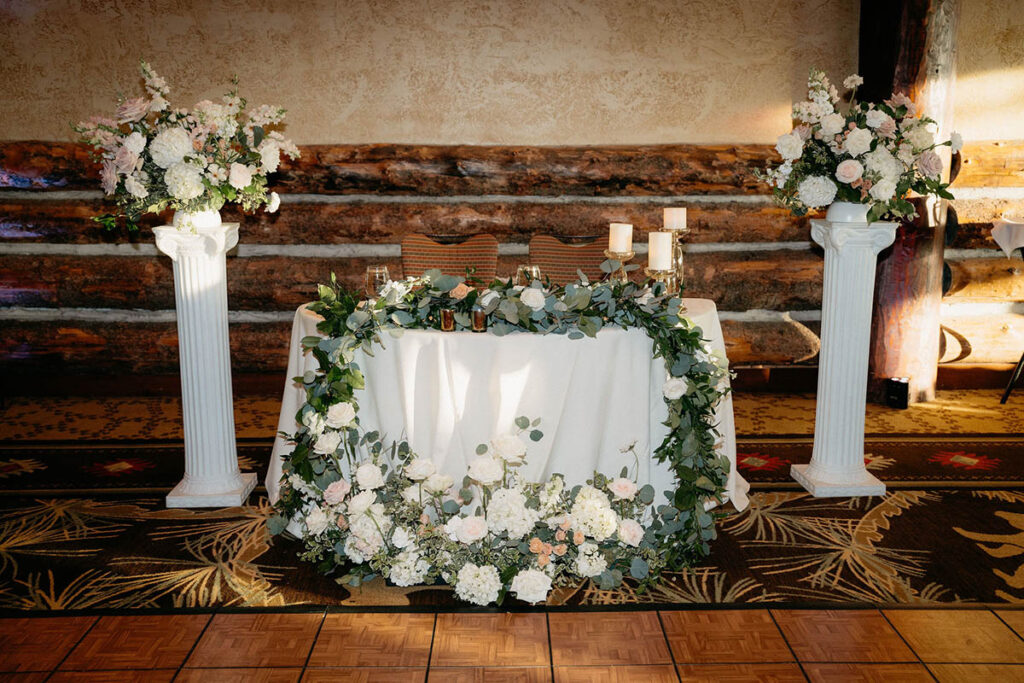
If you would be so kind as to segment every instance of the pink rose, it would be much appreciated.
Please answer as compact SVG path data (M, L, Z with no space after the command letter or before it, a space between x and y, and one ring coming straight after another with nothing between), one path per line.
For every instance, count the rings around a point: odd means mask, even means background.
M638 489L636 483L627 478L620 477L608 482L607 487L617 500L632 500L636 494Z
M921 154L917 161L918 170L925 176L931 178L938 178L941 174L943 169L943 165L940 157L932 150L927 150Z
M344 478L331 483L324 491L324 499L326 503L333 505L340 503L351 490L351 485Z
M625 544L633 547L637 547L642 539L644 534L642 526L634 520L630 519L624 519L619 523L618 530L619 540Z
M143 97L125 100L118 106L115 113L118 123L129 123L137 121L143 118L149 110L149 102Z
M122 174L126 175L133 172L138 161L138 154L134 152L126 146L123 146L118 149L114 159L114 163L116 171Z
M895 121L890 116L878 126L877 130L878 134L883 137L892 137L895 135L896 127Z
M460 300L464 298L469 294L472 289L464 283L461 283L450 291L450 295L454 298Z
M861 178L863 174L863 166L859 161L852 159L847 159L840 163L837 167L835 174L836 179L841 182L849 184Z

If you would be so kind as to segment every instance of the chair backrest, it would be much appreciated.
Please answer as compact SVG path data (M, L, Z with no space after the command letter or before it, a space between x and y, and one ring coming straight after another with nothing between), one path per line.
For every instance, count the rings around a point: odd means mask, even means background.
M468 267L475 267L475 276L487 283L496 278L498 251L498 242L492 234L479 233L458 244L443 244L435 241L422 234L409 234L404 237L401 244L401 256L404 276L420 277L424 272L435 268L448 275L464 276Z
M531 265L539 266L543 276L550 278L553 283L563 285L577 281L579 277L576 270L580 270L592 281L600 280L603 275L599 265L608 258L603 254L608 243L599 238L592 242L580 244L568 244L550 235L534 235L529 242L529 258Z

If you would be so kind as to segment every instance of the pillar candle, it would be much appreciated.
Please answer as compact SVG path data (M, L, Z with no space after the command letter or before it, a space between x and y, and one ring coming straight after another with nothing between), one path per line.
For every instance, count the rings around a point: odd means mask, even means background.
M672 207L663 209L663 221L665 230L685 230L687 226L687 209L684 207Z
M632 224L618 223L611 223L609 237L609 251L621 253L632 251L632 234L633 228Z
M648 237L649 246L648 250L649 268L652 270L671 270L672 248L672 233L668 232L649 232Z

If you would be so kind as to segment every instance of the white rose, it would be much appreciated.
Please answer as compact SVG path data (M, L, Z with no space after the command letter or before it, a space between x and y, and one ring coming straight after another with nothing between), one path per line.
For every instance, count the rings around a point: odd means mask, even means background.
M887 178L883 178L877 182L870 188L869 193L871 197L881 202L887 202L892 199L896 191L896 182Z
M539 288L529 287L524 289L520 295L520 299L523 304L535 311L545 308L545 295Z
M629 479L624 477L620 477L610 481L607 486L609 490L617 500L632 500L638 491L636 483Z
M357 516L365 513L376 500L376 494L372 491L363 491L350 499L347 505L347 510L350 516Z
M680 398L686 393L687 387L687 381L683 378L671 377L663 384L663 394L667 400L675 400Z
M336 505L342 502L343 498L351 491L351 485L343 478L330 484L324 491L324 498L325 502L331 505Z
M355 477L358 483L361 488L370 490L378 488L384 485L384 479L381 469L374 463L368 462L362 464L357 468Z
M777 137L776 149L783 159L792 161L800 158L802 154L804 141L798 133L794 131Z
M638 546L644 535L643 527L637 522L631 519L624 519L620 521L617 531L620 541L629 546L634 547Z
M404 501L407 503L420 506L422 497L422 488L420 484L414 484L402 490L401 495Z
M837 187L831 179L823 176L811 176L802 181L798 187L798 200L810 208L824 207L832 203L836 195Z
M404 469L405 476L414 481L422 481L436 472L436 468L434 464L431 460L425 458L417 457L406 465Z
M820 123L822 136L834 136L841 132L846 125L845 117L838 113L833 113L822 117Z
M494 438L490 443L492 451L501 459L511 464L521 464L525 458L527 446L517 434L506 434Z
M460 542L465 545L469 545L485 537L488 531L488 526L485 518L481 516L474 516L472 517L453 517L445 526L445 530L451 540Z
M836 179L847 184L851 183L862 177L864 169L862 164L858 161L853 159L848 159L838 164L835 175Z
M349 426L353 421L356 415L354 407L349 403L342 403L333 404L328 408L325 421L327 426L336 429Z
M145 137L140 133L136 131L128 135L123 142L124 147L130 150L133 154L138 155L145 149L146 143Z
M186 201L199 197L205 190L202 180L202 173L199 168L191 164L180 162L172 165L164 174L164 180L169 194L176 199Z
M183 128L174 127L165 129L156 135L150 145L150 155L154 163L161 168L167 169L183 161L184 157L194 152L191 140L188 134Z
M485 486L494 484L501 481L504 476L504 467L502 461L495 457L485 455L474 457L469 466L467 472L470 478Z
M955 154L961 150L963 146L963 140L962 135L956 132L953 132L950 137L951 148L951 152Z
M334 454L341 442L341 436L339 432L329 431L323 433L317 437L314 446L314 452L323 455L329 455Z
M279 194L276 192L270 192L265 211L268 213L275 213L279 209L281 201Z
M453 485L454 481L450 476L438 473L434 473L427 477L423 483L424 488L428 493L435 494L445 494Z
M414 542L415 538L414 534L409 532L405 527L396 527L392 536L392 545L396 548L401 549L405 548Z
M305 519L308 534L312 536L318 536L322 534L328 529L330 519L320 507L314 507L307 515Z
M527 569L519 572L512 580L510 590L522 601L534 604L546 601L549 592L551 588L551 578L542 571L534 569Z
M486 605L496 601L502 585L497 569L492 565L478 566L472 563L466 563L459 571L456 577L455 592L460 599L479 605Z
M229 171L229 184L237 190L242 190L250 185L253 173L251 167L236 162L231 164Z
M858 127L848 132L845 138L843 149L852 156L859 156L869 151L873 136L870 130Z

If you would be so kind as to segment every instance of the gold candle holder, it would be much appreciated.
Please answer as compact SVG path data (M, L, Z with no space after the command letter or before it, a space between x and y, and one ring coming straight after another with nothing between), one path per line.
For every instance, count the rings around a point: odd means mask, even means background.
M454 331L455 325L454 309L441 309L440 313L441 315L441 327L442 331Z
M478 333L484 333L487 329L487 316L485 310L479 306L474 306L471 312L472 327L472 331Z
M672 233L672 240L673 244L672 255L672 262L671 267L676 272L677 286L681 287L684 279L684 256L685 250L683 244L683 236L690 231L688 227L675 227L677 228L663 227L664 231Z
M645 272L647 276L654 280L665 284L665 292L670 295L678 295L680 292L680 282L676 270L672 269L662 270L657 270L649 268L645 268Z
M620 268L610 275L610 277L624 284L629 281L628 274L625 269L626 264L635 257L635 251L617 252L606 249L604 252L605 257L620 262Z

